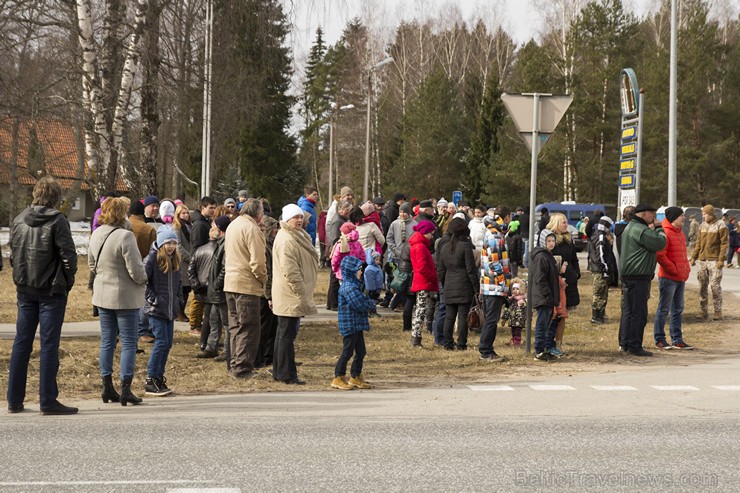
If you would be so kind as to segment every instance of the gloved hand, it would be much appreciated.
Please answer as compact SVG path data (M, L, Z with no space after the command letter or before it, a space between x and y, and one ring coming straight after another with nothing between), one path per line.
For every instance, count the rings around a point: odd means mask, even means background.
M716 268L721 270L724 266L724 261L720 260L716 263Z

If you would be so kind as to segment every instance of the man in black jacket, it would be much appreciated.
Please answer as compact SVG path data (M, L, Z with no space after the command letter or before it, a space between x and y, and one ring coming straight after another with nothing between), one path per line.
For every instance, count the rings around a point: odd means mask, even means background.
M555 332L557 324L553 317L555 308L560 304L560 294L557 264L551 252L555 246L555 234L551 233L546 236L546 245L534 248L532 252L530 268L531 277L530 286L533 309L538 313L535 328L535 359L542 361L549 361L557 358L549 352L555 347Z
M11 240L11 265L13 269L13 279L17 289L18 312L16 326L17 331L11 355L7 397L9 413L23 412L28 368L37 326L40 330L39 392L41 413L45 415L60 415L75 414L79 409L65 406L57 401L58 389L56 380L59 364L59 345L62 325L66 309L68 293L74 284L77 267L77 256L68 221L64 215L56 209L61 200L62 194L61 185L50 176L45 176L38 181L34 189L32 205L19 214L13 221Z
M191 213L192 225L191 234L192 254L201 246L206 245L209 241L209 234L211 227L211 221L216 209L216 201L212 198L208 196L204 196L200 202L200 211L194 211ZM205 308L205 303L199 300L194 297L191 303L189 316L191 333L199 335L202 328Z

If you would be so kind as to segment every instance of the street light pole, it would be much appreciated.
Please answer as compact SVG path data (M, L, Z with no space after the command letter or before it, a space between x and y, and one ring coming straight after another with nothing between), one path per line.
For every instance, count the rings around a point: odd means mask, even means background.
M676 206L677 165L676 160L677 130L677 24L677 0L671 0L671 27L670 50L670 77L669 100L669 138L668 161L668 195L667 206Z
M370 160L370 136L371 114L372 86L372 77L374 72L381 67L394 61L393 57L388 57L370 68L368 75L367 111L366 120L366 137L365 160L363 187L363 202L367 202L369 200L368 191L369 180Z

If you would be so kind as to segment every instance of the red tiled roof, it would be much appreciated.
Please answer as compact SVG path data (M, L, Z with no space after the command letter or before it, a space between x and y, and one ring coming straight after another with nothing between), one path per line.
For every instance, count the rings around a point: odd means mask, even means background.
M28 168L28 157L31 140L30 136L32 125L35 129L36 136L44 158L44 167L46 172L59 179L63 189L71 188L78 177L78 155L76 138L73 126L65 122L49 119L41 119L33 122L27 121L22 121L19 128L18 163L17 175L19 185L34 186L36 179ZM8 184L10 180L10 164L12 152L12 120L8 118L0 119L0 184ZM89 190L90 172L85 162L81 186L81 190ZM127 191L127 187L119 177L116 187L120 191Z

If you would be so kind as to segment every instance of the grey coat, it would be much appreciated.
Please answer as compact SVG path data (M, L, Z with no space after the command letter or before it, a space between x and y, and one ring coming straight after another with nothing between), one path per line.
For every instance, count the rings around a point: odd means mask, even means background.
M188 269L193 253L193 249L190 237L192 231L188 230L184 232L180 229L176 229L175 232L177 236L178 254L180 255L181 263L182 286L191 286L188 273ZM183 228L190 228L188 224L183 224Z
M89 242L88 263L91 272L95 271L92 302L96 307L113 310L138 309L144 306L144 299L147 277L137 244L135 235L129 230L122 228L116 229L108 224L99 226L92 234ZM95 267L97 259L97 271Z
M406 232L405 243L403 240L403 223L401 219L397 219L390 224L386 240L388 256L388 260L395 259L399 259L403 245L407 243L413 233L413 227L418 223L414 220L410 218L405 224Z

